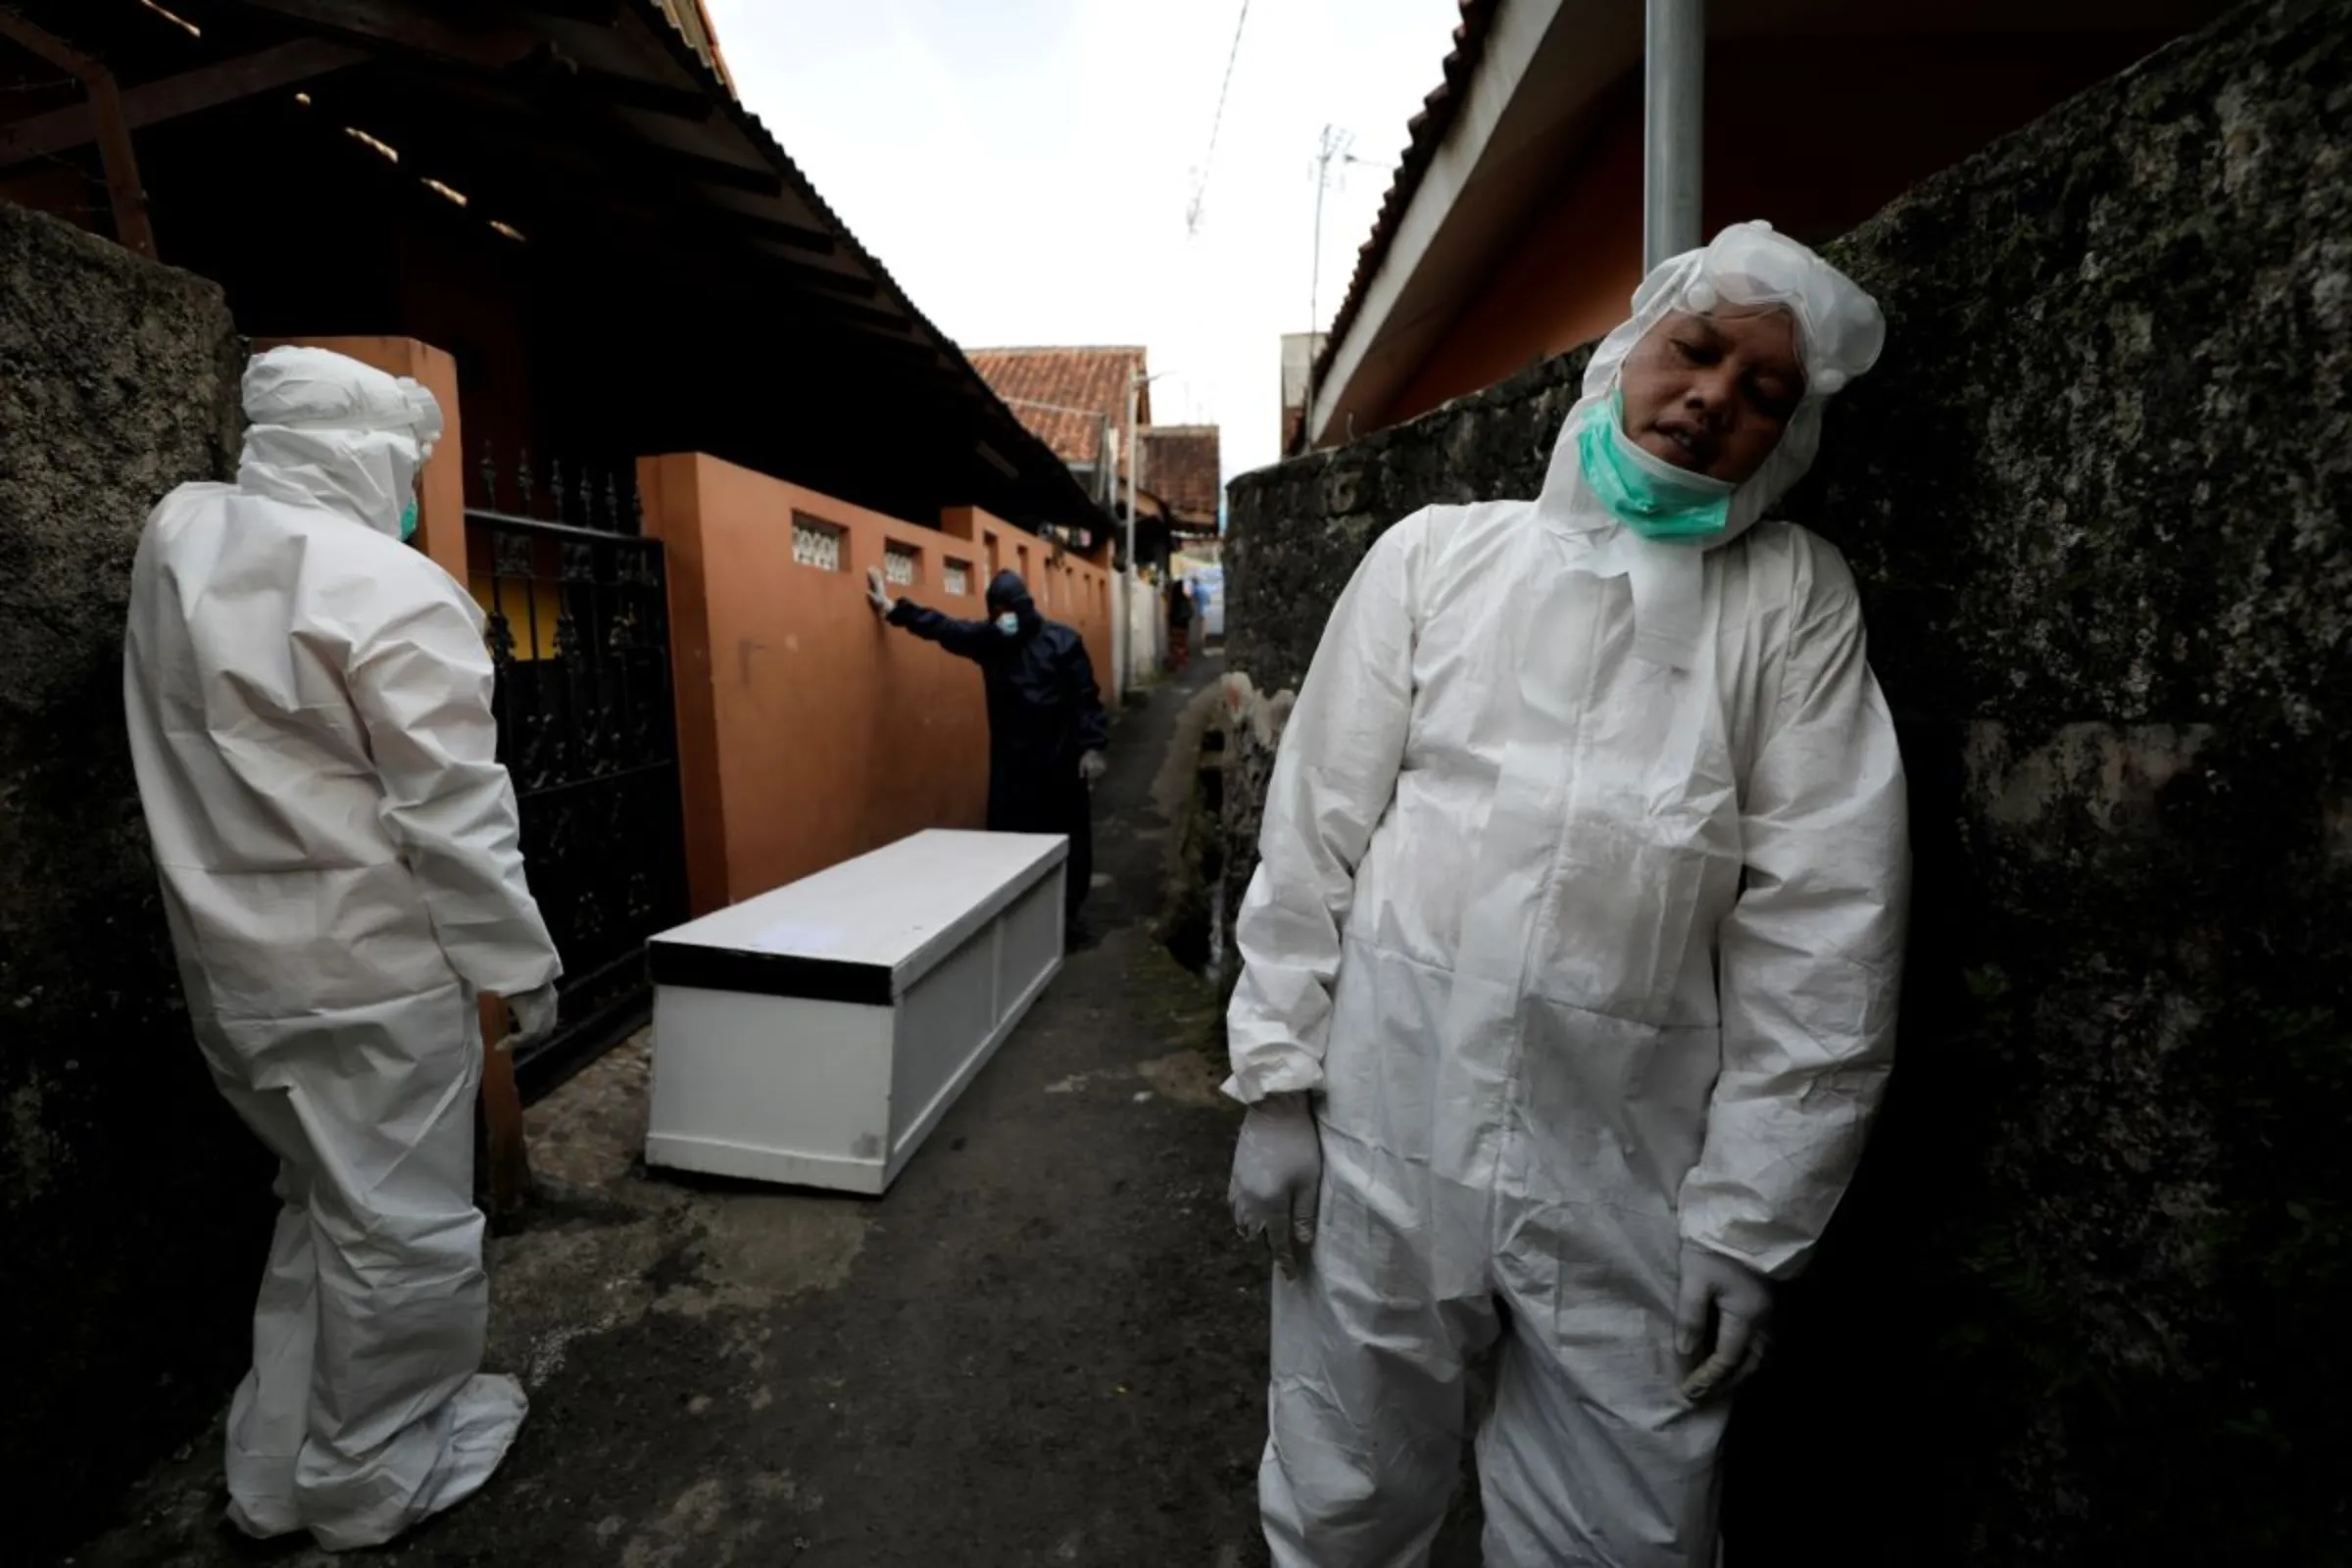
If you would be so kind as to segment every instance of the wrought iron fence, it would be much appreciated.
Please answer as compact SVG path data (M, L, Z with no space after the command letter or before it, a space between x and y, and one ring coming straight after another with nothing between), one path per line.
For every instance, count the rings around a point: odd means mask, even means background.
M525 1097L543 1093L643 1024L651 998L643 964L646 938L683 920L687 904L662 544L641 536L635 485L620 473L554 463L538 476L526 456L505 474L485 450L479 473L488 506L467 510L470 587L489 618L488 637L496 668L501 754L516 787L525 868L564 962L564 1024L555 1038L515 1060Z

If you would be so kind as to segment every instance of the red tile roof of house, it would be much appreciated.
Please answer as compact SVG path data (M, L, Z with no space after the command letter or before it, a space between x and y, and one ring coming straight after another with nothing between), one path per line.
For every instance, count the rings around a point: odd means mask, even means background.
M1130 378L1144 373L1146 350L1139 346L1092 346L967 349L967 358L1000 398L1009 405L1023 423L1068 464L1091 465L1099 461L1102 416L1123 437ZM1149 423L1149 386L1139 393L1138 423Z
M1143 433L1144 459L1139 484L1164 502L1176 525L1214 530L1222 493L1220 430L1216 425L1148 426Z

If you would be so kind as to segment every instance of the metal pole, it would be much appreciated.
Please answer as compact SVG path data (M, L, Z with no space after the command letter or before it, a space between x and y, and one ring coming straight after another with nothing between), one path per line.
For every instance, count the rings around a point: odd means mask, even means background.
M1127 469L1127 501L1124 530L1126 570L1120 579L1122 587L1120 607L1121 622L1130 628L1127 644L1128 669L1123 672L1123 686L1133 686L1138 662L1132 630L1131 594L1138 575L1136 553L1135 522L1140 450L1136 428L1139 411L1140 369L1131 369L1127 393L1126 421L1127 436L1124 456Z
M1646 0L1643 249L1645 272L1670 257L1702 245L1701 218L1705 23L1705 0Z
M1308 360L1297 445L1302 452L1313 448L1312 427L1315 396L1314 369L1317 358L1315 334L1320 332L1319 304L1320 243L1325 193L1332 151L1332 127L1326 125L1318 158L1317 182L1310 278L1310 307L1308 320Z
M1127 567L1131 576L1138 565L1135 557L1135 517L1138 501L1137 495L1139 447L1136 428L1139 409L1140 372L1131 370L1127 393L1125 461L1127 479L1127 500L1125 523L1125 539Z

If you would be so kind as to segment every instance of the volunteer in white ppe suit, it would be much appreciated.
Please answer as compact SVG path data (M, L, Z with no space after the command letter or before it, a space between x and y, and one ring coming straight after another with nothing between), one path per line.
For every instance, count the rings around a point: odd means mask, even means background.
M1724 1394L1760 1356L1773 1283L1798 1271L1848 1182L1889 1065L1908 876L1903 775L1888 712L1867 665L1856 587L1837 552L1798 527L1756 520L1813 460L1825 399L1875 363L1885 332L1876 304L1814 254L1753 223L1653 271L1592 361L1538 501L1428 508L1381 536L1334 611L1281 745L1238 939L1246 966L1230 1012L1231 1095L1250 1105L1233 1172L1236 1219L1276 1241L1270 1424L1259 1494L1275 1561L1287 1568L1381 1568L1424 1562L1460 1466L1467 1359L1496 1347L1494 1400L1477 1435L1489 1565L1711 1565Z
M254 359L242 383L249 427L236 483L180 486L150 516L134 567L125 655L126 709L137 776L195 1034L222 1095L280 1160L280 1215L254 1320L254 1365L232 1401L226 1458L233 1523L261 1538L305 1530L333 1550L375 1544L477 1491L503 1457L526 1412L518 1384L479 1374L487 1313L481 1216L472 1204L473 1110L482 1062L476 994L511 998L524 1039L553 1028L559 959L523 875L513 788L496 759L492 673L480 614L462 586L403 539L414 530L417 473L443 424L424 389L320 349L283 348Z

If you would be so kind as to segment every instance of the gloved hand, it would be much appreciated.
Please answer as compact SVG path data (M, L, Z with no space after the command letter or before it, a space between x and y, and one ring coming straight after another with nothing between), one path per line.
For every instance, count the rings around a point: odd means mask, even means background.
M552 982L522 996L508 999L508 1004L514 1020L514 1028L504 1044L511 1050L526 1049L541 1043L553 1035L559 1020L558 987Z
M1772 1284L1763 1275L1725 1255L1686 1243L1681 1251L1675 1348L1686 1358L1694 1358L1706 1345L1709 1315L1714 1321L1711 1355L1685 1379L1680 1392L1694 1404L1740 1384L1760 1366L1768 1344L1768 1329L1774 1302Z
M887 618L895 609L896 601L887 593L882 572L879 568L869 568L867 574L867 596L878 615Z
M1228 1194L1236 1223L1245 1239L1263 1234L1286 1277L1296 1277L1299 1257L1314 1240L1322 1162L1318 1131L1307 1095L1279 1093L1250 1106L1239 1137Z
M1107 761L1102 752L1090 750L1081 757L1079 764L1079 773L1084 783L1090 788L1098 784L1107 771Z

